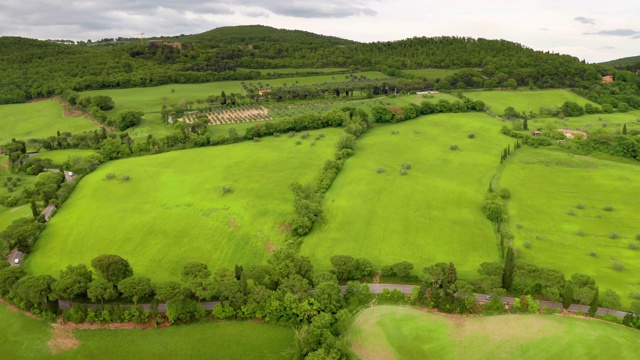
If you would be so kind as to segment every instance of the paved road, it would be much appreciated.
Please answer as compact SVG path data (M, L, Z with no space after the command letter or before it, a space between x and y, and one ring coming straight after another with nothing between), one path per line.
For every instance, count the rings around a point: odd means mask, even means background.
M371 293L376 294L382 293L384 289L393 290L398 290L407 295L411 295L414 285L388 284L368 284ZM599 316L606 314L622 318L628 313L621 311L611 310L604 308L599 308L597 312ZM540 307L546 306L547 308L562 309L562 304L558 302L544 301L540 301ZM573 312L580 310L585 313L589 311L589 306L573 304L569 307L568 311ZM211 310L221 302L201 302L200 304L207 310ZM476 294L476 298L479 303L490 301L486 298L490 295L485 294ZM60 300L59 302L61 310L66 310L71 308L71 304L69 302ZM511 297L501 297L501 300L508 303L509 305L513 305L515 298ZM160 312L166 312L166 304L160 304L158 308ZM150 311L151 307L150 304L141 304L145 310ZM95 309L98 306L95 304L84 304L89 308ZM343 292L346 290L346 286L340 286Z
M16 249L18 248L14 248L9 254L7 258L11 266L20 266L24 257L24 253L23 253ZM16 259L18 260L16 263Z

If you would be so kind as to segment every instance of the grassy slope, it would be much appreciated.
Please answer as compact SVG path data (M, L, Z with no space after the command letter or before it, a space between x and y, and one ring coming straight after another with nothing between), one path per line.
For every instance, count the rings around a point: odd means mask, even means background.
M5 359L41 359L46 358L49 354L47 343L51 336L51 330L50 325L42 321L30 318L22 314L9 310L5 304L0 304L0 341L1 357Z
M601 129L607 132L621 132L625 123L628 131L634 130L640 130L640 121L636 121L640 118L640 110L624 113L602 114L593 114L576 117L560 119L555 117L551 118L542 118L529 120L529 127L533 129L546 126L548 124L552 124L558 128L580 129L589 132L597 129Z
M600 358L635 359L640 348L640 332L614 324L575 318L545 315L518 315L466 318L450 317L428 313L416 309L388 306L381 306L366 309L358 315L348 334L354 344L352 348L363 360L372 359L425 359L429 358L452 359L519 359Z
M4 231L14 220L21 218L28 217L32 216L30 205L26 204L12 208L7 208L1 205L0 206L0 232Z
M292 359L295 348L293 332L289 329L271 325L248 322L216 322L171 327L158 330L77 330L73 333L81 342L80 348L60 354L62 359L138 359L142 358L171 359Z
M413 263L417 269L436 261L454 262L463 276L476 276L475 272L480 262L498 260L498 255L494 235L490 222L483 217L480 208L486 188L497 165L499 153L511 140L499 134L500 122L483 114L444 114L426 117L372 130L359 140L354 156L349 160L325 197L324 213L327 221L318 225L304 241L301 253L310 257L320 271L330 268L329 258L334 255L343 254L368 258L377 266L386 265L405 260ZM403 162L411 163L413 167L407 176L400 176L399 169ZM453 151L448 148L452 144L458 144L461 150ZM476 133L476 140L467 139L468 133ZM387 173L377 174L376 170L382 166ZM397 130L401 134L391 135L391 130Z
M78 133L97 129L97 126L87 119L80 117L66 117L62 116L63 108L58 102L50 100L51 101L41 101L33 103L4 105L0 106L0 145L9 142L13 138L24 140L32 138L42 138L56 135L56 131Z
M636 274L640 271L638 260L640 252L629 249L629 243L640 244L635 235L640 232L640 206L637 202L637 195L640 191L640 166L624 164L544 150L537 150L525 148L509 160L501 179L501 186L509 187L513 194L509 205L512 232L516 235L516 246L523 249L521 259L526 262L561 270L568 276L577 272L587 274L595 278L602 290L610 288L618 292L626 303L630 301L628 294L632 291L638 291ZM618 272L612 268L613 259L623 262L626 270ZM621 238L614 240L609 238L611 231L616 231ZM616 209L611 212L601 210L609 204ZM533 244L530 249L522 248L526 240ZM580 203L586 205L583 211L575 206ZM589 256L590 251L597 251L598 257ZM577 234L579 230L585 231L584 237ZM570 209L574 210L575 216L568 215ZM516 227L517 223L523 224L521 230Z
M259 143L249 142L233 145L195 149L116 161L107 163L82 180L70 198L48 225L25 264L28 270L37 273L56 274L68 264L89 263L92 258L104 253L118 254L130 260L136 274L148 276L155 280L178 279L181 265L190 261L202 261L214 269L224 266L232 268L234 264L255 264L263 261L270 246L280 244L285 238L279 232L280 225L286 222L292 212L293 198L288 186L294 181L310 181L321 168L324 161L332 156L340 129L325 129L315 132L299 146L294 145L297 138L265 138ZM125 182L104 180L107 173L115 173L118 177L129 175L132 180ZM321 132L327 135L313 147L309 145L315 134ZM229 184L236 192L223 196L221 188Z
M473 100L482 100L496 113L502 114L505 108L512 106L518 111L528 113L532 111L537 114L542 106L549 108L559 107L566 101L572 101L582 105L589 103L600 106L567 90L543 90L541 91L493 91L471 92L464 93L465 96Z
M93 150L71 149L65 150L58 150L54 151L44 152L35 157L51 159L54 163L59 164L64 162L68 160L72 157L83 157L97 153Z

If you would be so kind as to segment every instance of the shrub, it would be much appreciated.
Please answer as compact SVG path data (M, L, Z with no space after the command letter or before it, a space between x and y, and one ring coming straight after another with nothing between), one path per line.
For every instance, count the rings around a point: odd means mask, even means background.
M13 192L14 190L15 189L11 186L8 186L7 189L8 192Z
M402 169L409 170L413 167L412 166L410 163L403 163L401 166Z
M319 135L315 137L315 139L316 141L321 139L323 138Z
M606 211L610 212L614 210L614 208L610 205L606 206L602 209L605 211Z
M259 137L254 137L253 140L255 142L260 142L261 140L261 138Z
M228 194L233 193L233 191L232 187L231 187L227 185L226 185L222 187L223 193L224 194Z
M597 257L598 255L599 254L595 251L590 251L589 256L593 257Z
M636 235L636 239L639 240L640 240L640 233L639 231Z
M303 134L302 132L301 138L303 139L307 139L310 135L310 133L308 132L304 132Z
M383 167L379 168L378 167L377 172L379 174L384 173L386 171L385 168L381 168Z
M614 270L619 271L623 271L624 269L624 264L616 260L613 260L613 266Z
M530 249L532 245L531 242L527 241L525 241L523 245L524 245L525 248Z
M300 140L296 140L296 145L301 145L302 143L302 141Z
M459 149L458 145L454 144L450 146L450 149L453 150L457 150Z
M523 228L523 224L521 223L517 223L516 226L518 229L522 229Z
M393 131L391 131L391 135L395 135L399 134L399 131L395 130Z
M576 208L580 209L584 209L585 207L585 205L581 203L580 203L576 205Z
M294 137L296 133L294 132L296 131L291 131L288 133L288 137L290 138Z
M310 144L310 146L315 146L315 141L312 141Z
M407 170L403 169L400 169L400 175L401 175L403 176L408 174Z
M571 209L568 211L568 215L573 216L575 215L575 211L572 209Z
M279 138L281 135L282 134L278 132L274 132L273 135L274 137Z
M640 292L631 292L629 296L630 297L635 300L640 300Z
M584 236L587 234L583 231L585 230L579 229L576 234L580 236Z
M510 189L504 187L500 189L499 196L503 199L510 199L511 197L511 193Z
M474 133L470 133L469 135L468 133L468 137L469 139L473 139L475 138L475 134Z
M619 236L617 232L616 231L612 231L610 234L610 239L615 239L619 238Z
M107 180L111 180L115 178L115 174L113 173L107 173L105 176L105 177Z
M640 247L638 244L634 243L629 243L629 248L633 250L638 250Z
M125 181L129 181L130 179L131 178L127 175L123 175L120 179L120 181L125 182Z

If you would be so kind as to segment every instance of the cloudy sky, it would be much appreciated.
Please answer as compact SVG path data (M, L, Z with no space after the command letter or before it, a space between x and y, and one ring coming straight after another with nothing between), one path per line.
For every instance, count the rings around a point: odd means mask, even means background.
M48 38L81 40L117 37L131 37L143 31L147 36L189 34L202 32L221 26L259 24L282 28L303 30L365 42L395 40L416 36L435 36L448 35L502 39L518 42L537 50L545 50L570 54L590 62L598 62L623 57L640 55L640 7L636 0L610 0L605 2L592 0L503 0L481 1L465 0L445 1L419 0L214 0L89 0L85 1L65 0L0 0L0 36L19 36L42 39Z

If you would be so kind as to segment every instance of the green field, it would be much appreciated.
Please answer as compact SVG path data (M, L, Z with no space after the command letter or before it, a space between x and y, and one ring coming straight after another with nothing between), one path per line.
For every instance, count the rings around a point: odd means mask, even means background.
M194 324L182 326L171 326L165 329L129 330L77 330L73 332L80 342L78 349L59 354L62 359L138 359L143 358L166 359L253 359L260 360L293 359L295 348L293 331L287 328L264 324L248 322L217 322Z
M297 74L320 73L330 73L343 72L348 71L348 69L342 68L290 68L268 69L256 69L238 68L237 71L259 71L262 75L269 74Z
M92 258L105 253L119 254L130 261L136 274L147 276L155 280L178 279L180 268L188 261L198 261L206 263L213 269L241 264L260 264L272 249L284 241L282 226L293 212L293 197L289 187L293 181L310 181L321 168L326 159L332 158L341 129L325 129L313 132L300 146L294 144L301 137L264 138L260 143L248 142L232 145L186 150L109 162L82 180L72 195L49 223L25 264L29 271L36 274L47 273L55 275L68 264L89 263ZM127 182L105 180L108 173L114 173L118 179L127 174L132 179ZM326 137L309 146L317 133L324 133ZM235 192L224 195L221 188L226 185L231 186Z
M601 290L612 289L618 292L627 306L630 301L628 296L631 291L639 291L640 283L636 275L640 270L640 250L630 250L629 243L640 245L636 237L640 230L640 204L636 201L640 190L640 166L608 161L538 149L524 148L509 159L501 179L501 186L510 188L513 194L508 208L511 216L511 230L516 236L515 245L522 250L521 260L541 266L561 270L569 277L574 273L582 273L592 276L597 282ZM624 270L620 272L613 269L613 260L624 263ZM617 232L619 239L609 238L613 231ZM613 211L602 210L607 206L613 206ZM524 248L524 242L529 242L532 248ZM597 252L597 257L590 256L591 251ZM579 209L577 204L583 204L585 209Z
M640 350L640 332L614 324L599 321L551 315L516 315L477 317L463 317L434 314L411 308L388 306L380 306L363 310L356 318L348 333L352 343L352 349L362 360L377 359L396 359L400 360L427 359L636 359Z
M272 325L248 322L208 322L183 326L172 326L165 329L127 330L102 329L98 330L74 330L73 335L80 343L76 349L59 352L54 356L47 342L56 334L48 323L28 317L23 314L9 310L6 305L0 304L0 347L3 359L138 359L142 358L171 359L293 359L295 347L293 332L289 329Z
M56 131L76 133L80 133L97 129L98 127L89 120L81 117L66 117L62 115L63 109L61 105L57 102L52 100L23 104L0 105L0 145L9 142L13 138L24 140L35 138L43 138L51 136L56 136Z
M487 104L489 108L498 114L502 114L507 107L512 106L518 111L527 113L531 112L538 113L541 107L550 108L560 107L565 101L573 101L583 106L587 103L597 106L600 106L567 90L552 90L530 91L497 91L490 91L466 92L463 94L472 100L481 100Z
M354 156L347 161L341 173L325 196L324 218L304 241L301 254L308 256L320 271L330 269L330 256L342 254L368 258L377 267L403 261L412 262L417 269L439 261L454 262L462 276L475 278L478 265L484 261L497 261L498 257L495 237L491 224L481 213L481 204L489 182L499 163L498 155L503 147L512 141L499 133L501 122L480 113L464 113L427 116L397 124L371 130L358 141ZM413 165L405 177L399 174L401 164L407 162ZM450 150L451 144L457 144L461 150ZM468 139L468 133L475 133L476 139ZM378 175L377 168L384 168L386 172ZM390 131L400 131L396 136Z
M31 217L32 215L31 209L29 205L23 205L11 208L7 208L1 205L0 206L0 232L4 231L14 220L25 217Z
M65 150L59 150L46 152L42 152L34 157L43 158L52 160L56 164L60 164L68 160L73 157L85 157L92 154L96 154L96 152L92 150L72 149Z
M51 326L45 322L28 317L21 313L11 311L4 303L0 305L0 347L0 352L3 359L42 359L50 356L47 343L51 337Z
M401 72L414 75L421 78L425 78L429 80L435 80L439 78L441 79L449 75L451 75L463 69L445 69L427 68L424 69L420 69L404 70Z
M623 125L627 124L627 131L636 130L640 130L640 110L624 113L602 114L592 114L575 117L561 119L554 117L548 117L533 119L529 119L529 127L534 128L545 127L550 124L558 128L578 129L589 132L594 130L601 129L607 132L622 132Z

